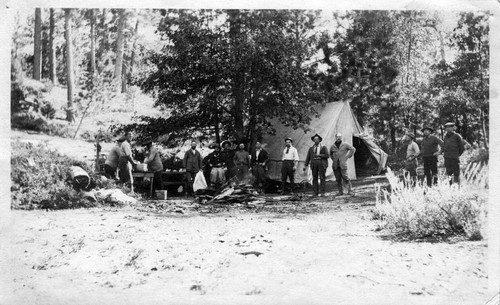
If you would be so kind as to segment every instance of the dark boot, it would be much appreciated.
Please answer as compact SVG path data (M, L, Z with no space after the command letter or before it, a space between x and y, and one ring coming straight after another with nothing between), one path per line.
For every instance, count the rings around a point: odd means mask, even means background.
M285 194L285 189L286 183L284 182L282 182L282 189L280 193L281 194Z
M336 195L338 196L343 195L343 189L342 182L337 182L338 189L338 193Z
M352 188L352 186L351 181L347 181L346 185L347 183L348 193L346 194L350 195L353 195Z
M294 184L292 181L290 184L290 193L293 194L294 194Z

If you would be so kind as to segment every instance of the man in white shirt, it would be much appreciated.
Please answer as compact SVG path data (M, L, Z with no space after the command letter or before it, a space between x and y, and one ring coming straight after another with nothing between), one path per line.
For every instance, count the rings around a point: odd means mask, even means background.
M286 146L283 151L282 158L282 167L281 171L282 175L282 193L285 194L285 187L287 179L289 177L291 188L291 193L293 193L294 185L294 175L299 159L298 153L296 149L292 146L293 140L290 138L286 138L285 141Z
M421 152L418 146L419 145L414 142L415 136L413 133L407 133L405 136L406 143L408 143L407 150L406 148L406 153L405 168L408 173L410 178L412 182L411 182L413 185L416 181L417 177L417 158Z
M136 167L136 163L133 159L131 147L130 141L131 143L132 136L130 132L125 133L125 141L122 142L121 147L121 154L119 158L119 169L120 181L123 183L130 183L131 188L133 191L133 184L132 169Z

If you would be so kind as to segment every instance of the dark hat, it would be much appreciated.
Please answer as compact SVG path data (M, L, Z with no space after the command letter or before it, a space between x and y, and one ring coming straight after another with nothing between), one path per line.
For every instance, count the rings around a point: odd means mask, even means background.
M293 140L289 137L286 137L284 141L287 142L285 141L290 140L293 144Z
M410 132L410 133L405 134L413 139L415 139L415 135L414 134Z
M125 141L126 139L127 138L123 135L118 137L117 136L116 141L120 143Z
M226 140L221 143L221 147L224 147L226 145L224 144L229 144L231 147L232 143L232 142L228 140Z
M421 130L423 132L425 130L429 130L431 133L434 132L434 129L428 126L424 126Z
M448 122L443 126L447 127L451 126L454 127L455 125L456 124L452 122Z
M317 137L319 138L320 142L322 141L322 137L316 133L315 135L311 137L311 140L314 141L314 138Z

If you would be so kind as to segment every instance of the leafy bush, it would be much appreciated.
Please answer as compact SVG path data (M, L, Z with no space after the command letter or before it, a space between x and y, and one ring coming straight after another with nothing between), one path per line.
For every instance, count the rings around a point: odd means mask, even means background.
M11 119L11 127L16 128L37 131L42 131L46 126L47 122L45 118L41 116L38 112L30 110L26 112L19 112L12 114Z
M22 109L21 101L25 100L25 96L23 91L20 86L18 82L12 82L11 85L11 114L18 112Z
M21 209L33 209L37 208L56 209L87 207L93 206L96 204L81 197L78 193L72 186L70 168L73 165L79 166L86 170L89 174L93 172L85 163L79 162L48 149L43 145L34 146L33 144L17 141L12 144L11 172L12 192L11 190L12 208Z
M400 180L389 170L387 174L391 187L391 193L383 190L378 193L374 217L383 221L383 227L399 235L412 239L435 237L448 237L456 235L465 236L472 240L482 239L481 230L484 224L487 205L487 191L478 185L468 184L450 186L447 179L442 176L437 185L431 188L418 184L412 187Z
M40 131L53 136L57 136L65 138L70 138L72 137L74 133L74 129L70 127L67 123L63 123L55 121L47 121L42 127Z
M41 114L45 117L49 119L53 119L55 118L56 110L50 102L46 101L42 102L40 107L39 109Z

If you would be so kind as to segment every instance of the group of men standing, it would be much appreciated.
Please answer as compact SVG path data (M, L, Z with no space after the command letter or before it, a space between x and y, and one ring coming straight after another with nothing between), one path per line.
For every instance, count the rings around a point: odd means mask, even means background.
M204 170L207 178L212 186L220 186L230 179L235 179L239 182L249 182L251 176L255 186L259 192L263 192L267 176L267 167L269 159L269 153L262 148L262 142L256 142L255 147L251 153L246 152L245 143L239 143L234 150L230 141L224 141L220 146L217 142L211 146L214 150L203 159L197 148L197 143L192 140L190 149L186 151L183 160L183 165L188 183L188 191L192 191L192 187L197 173ZM417 158L422 157L426 182L429 187L436 184L438 172L437 167L438 155L443 154L446 174L451 177L450 183L459 183L460 170L459 157L465 151L464 142L461 136L455 132L455 123L445 123L446 133L443 141L434 135L434 129L428 126L422 128L423 138L420 148L415 141L415 135L411 133L405 134L406 144L406 151L405 168L411 180L415 183L417 175ZM352 194L352 186L347 172L348 168L347 163L348 159L352 157L356 151L354 147L344 141L342 135L337 133L334 144L329 148L322 144L323 138L317 134L310 138L314 144L309 148L305 161L304 171L310 166L313 183L313 196L325 196L326 171L328 167L328 160L332 159L332 168L336 179L338 190L337 195L344 195L344 183L347 188L347 194ZM120 182L133 184L132 171L138 163L133 159L131 145L131 133L129 132L117 139L116 144L111 150L105 163L105 175L110 178L116 177L118 170ZM286 138L281 160L282 164L281 171L282 193L285 193L286 181L290 181L291 193L294 188L295 173L299 159L299 155L291 138ZM152 140L148 138L141 143L146 147L146 155L144 163L148 164L148 170L155 172L153 183L154 189L159 190L163 189L162 175L163 167L159 152L152 144Z
M266 177L266 167L269 157L266 151L262 147L260 142L256 142L255 147L251 154L248 153L244 143L239 143L236 149L232 149L232 143L229 141L224 141L221 146L217 143L210 145L214 150L203 159L201 153L196 150L197 143L193 140L191 144L191 149L186 152L183 159L183 165L186 171L186 175L188 183L188 191L192 193L192 187L197 173L203 170L205 175L211 186L219 187L227 181L232 179L236 179L240 182L247 182L250 178L250 172L253 176L255 185L258 191L262 193Z
M347 169L347 160L353 156L356 150L352 145L343 141L342 135L339 132L336 136L334 144L329 149L321 143L323 139L320 135L316 134L311 138L315 145L309 148L305 162L305 168L302 170L306 171L306 167L310 165L313 181L313 196L325 196L326 171L328 166L328 159L331 158L333 171L336 179L338 190L337 195L343 195L343 183L347 186L348 195L352 195L352 185L348 176ZM318 184L318 177L320 183Z
M414 183L417 177L417 157L422 156L425 177L428 188L438 183L438 156L443 153L446 173L450 178L450 183L459 183L460 171L460 163L459 158L465 150L464 142L461 136L455 132L455 123L449 122L444 125L446 130L443 141L434 135L434 129L428 126L424 127L422 131L424 135L421 144L421 149L415 141L415 136L412 132L405 135L407 146L406 151L405 168L409 176L410 180Z
M224 140L222 147L217 143L210 146L215 150L203 158L196 148L197 143L193 141L190 149L184 154L183 165L186 171L189 190L191 192L196 174L204 169L205 174L212 186L220 186L230 179L234 178L241 182L250 182L250 172L258 192L263 192L267 176L267 166L269 159L269 153L262 148L262 142L256 142L255 147L250 154L246 151L245 143L239 143L236 149L231 149L232 143ZM328 166L328 159L331 158L333 162L333 169L339 190L338 195L343 195L343 182L347 187L348 194L352 194L352 186L347 174L347 160L352 157L356 149L351 145L342 141L342 134L337 134L335 143L329 148L321 144L323 138L317 134L311 138L315 144L309 149L306 160L306 168L310 163L313 179L313 196L324 196L325 190L326 170ZM299 159L298 150L292 145L294 141L290 138L286 138L281 160L282 160L281 176L282 186L282 193L285 193L287 179L290 183L292 193L294 188L295 173Z

